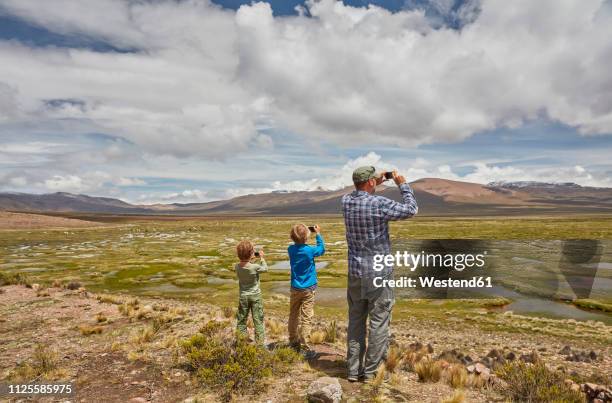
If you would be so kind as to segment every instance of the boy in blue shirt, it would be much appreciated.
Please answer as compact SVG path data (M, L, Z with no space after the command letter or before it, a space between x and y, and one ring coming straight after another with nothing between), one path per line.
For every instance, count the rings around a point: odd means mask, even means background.
M316 354L310 348L309 341L314 310L314 298L317 285L317 278L314 258L321 256L325 253L324 241L320 233L320 227L316 224L314 228L316 235L316 246L306 245L310 234L309 228L303 224L297 224L292 227L290 235L295 244L288 246L291 271L290 313L288 327L290 344L298 350L303 350L306 358L312 358Z

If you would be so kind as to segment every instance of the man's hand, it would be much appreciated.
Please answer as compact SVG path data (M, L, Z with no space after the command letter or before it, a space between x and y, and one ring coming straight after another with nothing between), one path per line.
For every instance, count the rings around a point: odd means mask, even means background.
M321 230L319 225L317 224L315 224L314 227L316 233L319 234L320 234Z
M395 169L393 172L393 179L396 184L398 186L404 183L406 183L406 180L404 176L398 174L398 173Z
M261 247L258 251L259 255L259 258L263 258L265 254L264 253L263 249Z

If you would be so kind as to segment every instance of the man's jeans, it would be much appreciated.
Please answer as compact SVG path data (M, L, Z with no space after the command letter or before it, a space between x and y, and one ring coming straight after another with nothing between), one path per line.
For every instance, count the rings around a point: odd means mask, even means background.
M391 311L394 304L394 296L393 289L388 287L373 287L372 279L349 277L347 291L347 295L349 310L349 319L347 341L347 364L349 377L357 377L364 376L368 378L374 376L381 362L386 359L389 340L389 325L391 317ZM366 351L366 326L369 315L369 326L368 345Z

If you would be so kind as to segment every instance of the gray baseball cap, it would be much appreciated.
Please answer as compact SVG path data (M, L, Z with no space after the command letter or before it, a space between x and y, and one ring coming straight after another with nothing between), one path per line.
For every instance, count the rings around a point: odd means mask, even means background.
M377 178L382 174L379 172L377 172L375 166L361 166L353 171L352 178L354 183L361 183L373 178Z

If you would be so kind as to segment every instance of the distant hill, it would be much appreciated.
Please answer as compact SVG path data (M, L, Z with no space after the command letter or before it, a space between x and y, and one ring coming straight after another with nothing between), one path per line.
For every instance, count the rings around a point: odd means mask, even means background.
M418 202L420 215L459 215L464 216L557 213L612 213L612 188L602 188L584 187L571 183L556 184L535 182L494 182L487 185L433 178L424 178L411 183ZM204 203L140 205L133 205L117 199L60 193L38 195L18 193L0 193L0 210L28 212L54 212L129 214L187 215L263 214L268 215L317 214L339 214L341 210L341 196L352 191L351 186L337 191L321 191L276 192L246 195L226 200ZM400 201L400 194L394 186L380 188L378 194Z

